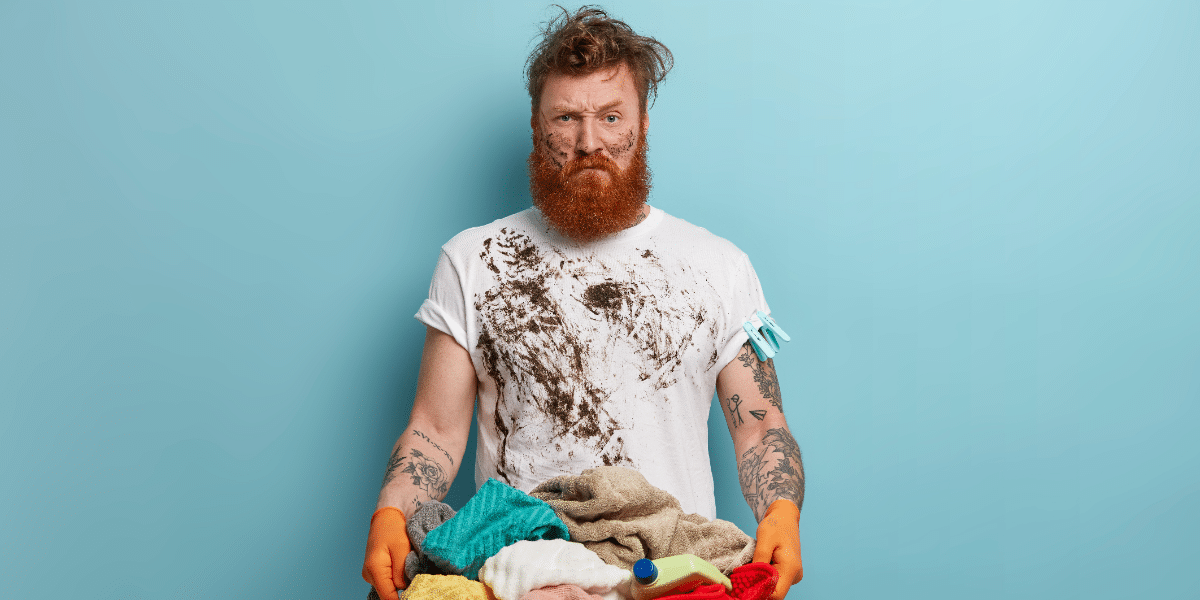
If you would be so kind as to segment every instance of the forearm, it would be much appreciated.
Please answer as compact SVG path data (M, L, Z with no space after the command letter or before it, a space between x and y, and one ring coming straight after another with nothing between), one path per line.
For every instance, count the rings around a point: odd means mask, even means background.
M444 500L460 465L454 456L461 458L464 448L456 446L452 438L419 423L411 423L395 444L386 468L376 510L385 506L395 506L410 517L423 502Z
M780 499L791 500L799 509L803 503L805 487L804 472L800 448L785 423L780 418L776 426L764 427L754 434L743 438L744 442L737 445L739 482L744 496L757 520L761 520L767 508L774 502Z
M741 349L736 359L723 369L718 378L718 393L734 444L740 483L744 497L758 520L762 519L768 507L778 499L788 499L801 508L804 495L804 472L799 446L790 431L783 413L780 386L772 360L761 361L748 341Z
M475 374L468 354L450 335L428 327L414 403L409 422L394 446L385 471L376 510L386 506L394 506L410 517L423 502L443 500L458 470L468 439L476 391Z

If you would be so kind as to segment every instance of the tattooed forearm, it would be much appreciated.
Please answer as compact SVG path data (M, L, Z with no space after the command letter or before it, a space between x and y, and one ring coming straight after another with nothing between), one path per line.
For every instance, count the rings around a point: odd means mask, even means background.
M740 485L745 498L756 518L760 518L763 510L762 485L764 466L764 458L766 451L755 446L743 453L739 460L738 469Z
M775 428L769 430L767 435L763 439L764 444L769 445L777 452L784 455L769 474L768 497L771 501L782 498L792 500L798 507L802 507L804 492L804 476L802 458L800 449L794 438L788 430L783 428Z
M741 400L739 395L734 394L726 401L728 410L730 414L730 421L735 428L744 423L744 420L740 412L740 408Z
M740 457L738 466L739 480L744 496L757 518L761 519L769 505L780 498L793 501L798 507L802 507L805 486L803 465L799 447L794 438L785 428L771 428L762 439L761 443L745 451Z
M416 449L410 449L409 462L399 471L411 476L413 485L425 492L433 499L440 500L444 497L449 487L449 482L444 469L437 463Z
M401 454L401 446L397 445L390 456L386 470L383 479L382 487L386 487L395 477L395 473L405 459Z
M426 495L426 499L441 500L448 491L450 482L445 469L438 463L417 449L409 448L406 456L402 454L403 448L399 445L392 453L384 476L383 488L401 474L405 474L411 477L411 483Z
M761 395L782 412L781 392L772 358L764 362L759 360L750 342L746 342L737 357L744 365L752 370L754 380L758 386Z
M413 435L421 438L443 453L452 466L455 462L451 457L451 455L435 442L423 433L414 429L412 431Z

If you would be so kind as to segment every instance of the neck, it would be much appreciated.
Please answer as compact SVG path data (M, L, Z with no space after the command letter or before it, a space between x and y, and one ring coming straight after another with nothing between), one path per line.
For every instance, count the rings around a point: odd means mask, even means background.
M625 229L627 229L635 226L639 224L645 220L648 216L650 212L650 208L647 204L643 204L640 209L638 214L634 222Z

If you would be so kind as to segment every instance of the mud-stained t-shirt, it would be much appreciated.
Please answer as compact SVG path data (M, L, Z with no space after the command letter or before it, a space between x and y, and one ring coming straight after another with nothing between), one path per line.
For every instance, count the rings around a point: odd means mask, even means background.
M469 352L478 378L478 440L475 475L477 488L491 476L527 492L550 477L575 474L599 465L624 465L638 470L653 484L678 497L684 510L715 519L713 483L708 450L707 421L719 371L734 359L747 337L741 325L748 320L759 326L755 311L769 312L758 279L746 255L728 241L653 207L644 222L598 242L579 244L556 233L534 207L514 215L460 233L442 247L428 296L415 317L424 323L450 335Z

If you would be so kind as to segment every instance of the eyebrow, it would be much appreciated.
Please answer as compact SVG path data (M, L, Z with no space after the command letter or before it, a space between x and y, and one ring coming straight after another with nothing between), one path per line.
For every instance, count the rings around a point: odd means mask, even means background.
M599 107L595 112L602 113L612 109L624 103L622 99L617 99ZM568 106L562 105L554 105L552 109L556 112L573 114L580 112Z

